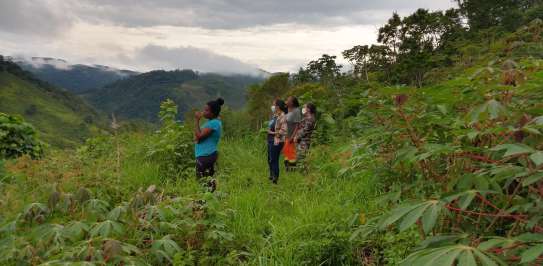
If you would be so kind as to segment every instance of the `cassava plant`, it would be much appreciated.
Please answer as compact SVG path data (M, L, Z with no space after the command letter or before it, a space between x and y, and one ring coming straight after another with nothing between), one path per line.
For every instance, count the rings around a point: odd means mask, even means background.
M378 107L368 110L378 128L367 131L361 143L369 150L380 151L373 154L379 158L364 158L368 160L382 160L389 168L385 183L398 184L384 198L392 209L360 226L353 237L377 235L389 231L403 231L417 227L421 242L402 263L406 265L485 265L539 263L543 262L543 200L543 116L534 116L524 113L523 109L532 103L510 97L504 102L499 99L498 95L488 94L488 99L470 110L426 103L410 105L408 95L398 95L391 101L371 100Z
M152 161L158 164L161 175L165 177L172 177L191 176L193 163L193 142L191 132L182 124L177 121L177 105L171 100L167 100L161 104L159 116L162 123L161 127L150 139L147 145L146 156Z

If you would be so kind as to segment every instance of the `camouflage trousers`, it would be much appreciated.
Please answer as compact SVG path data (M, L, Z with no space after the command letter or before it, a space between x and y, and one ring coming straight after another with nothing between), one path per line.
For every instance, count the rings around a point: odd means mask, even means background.
M300 141L296 146L296 148L297 168L304 173L307 173L308 169L308 164L306 159L309 151L310 146L310 142L302 141Z

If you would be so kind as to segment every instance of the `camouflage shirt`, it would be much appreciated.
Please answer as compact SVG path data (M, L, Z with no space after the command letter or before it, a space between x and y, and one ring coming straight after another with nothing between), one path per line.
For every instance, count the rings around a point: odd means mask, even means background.
M315 123L316 123L314 115L308 115L303 118L303 119L300 124L296 135L297 139L300 144L304 144L304 146L309 146L311 138L311 136L315 128Z

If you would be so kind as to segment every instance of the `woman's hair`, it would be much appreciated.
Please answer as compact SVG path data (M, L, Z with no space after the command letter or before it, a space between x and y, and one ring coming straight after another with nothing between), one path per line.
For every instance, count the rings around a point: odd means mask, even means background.
M209 107L214 116L217 117L219 116L221 110L221 106L224 104L224 100L222 98L218 98L218 99L213 101L209 101L207 104Z
M309 111L310 113L315 114L316 114L317 110L316 106L312 103L306 103L306 107Z
M297 97L293 96L290 96L290 97L292 101L293 107L298 108L300 105L298 100Z
M286 104L283 100L277 99L275 102L275 104L279 109L285 113L288 113L288 109Z

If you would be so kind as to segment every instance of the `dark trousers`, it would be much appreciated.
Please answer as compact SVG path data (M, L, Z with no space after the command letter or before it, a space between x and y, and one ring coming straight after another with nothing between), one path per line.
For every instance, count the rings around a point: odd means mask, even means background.
M216 152L208 156L204 156L198 157L196 159L196 174L198 178L206 177L210 177L214 175L215 171L214 169L215 161L216 163L218 157L218 153Z
M279 175L279 159L284 143L279 143L279 145L274 145L274 141L268 141L268 161L270 173L270 177L271 179L276 181L278 179Z

